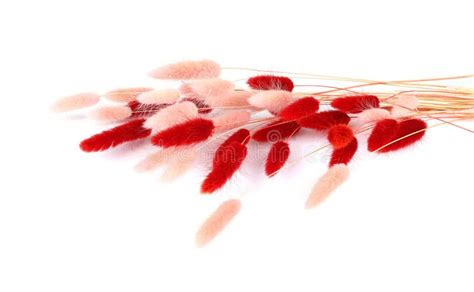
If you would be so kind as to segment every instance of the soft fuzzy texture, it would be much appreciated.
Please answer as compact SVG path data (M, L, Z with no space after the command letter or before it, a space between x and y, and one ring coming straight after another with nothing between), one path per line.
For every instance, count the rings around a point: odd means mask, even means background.
M171 182L185 173L193 166L196 160L197 156L196 149L192 148L187 148L189 149L184 149L177 151L176 155L175 155L169 160L167 165L160 179L165 182Z
M230 136L222 143L218 149L229 145L234 142L237 142L245 145L246 144L249 142L250 135L250 131L247 129L239 129Z
M354 136L350 143L345 146L345 147L333 150L329 164L329 168L330 167L336 164L348 164L352 159L357 151L358 147L358 142L357 140Z
M225 112L217 116L212 119L216 128L214 132L222 132L230 130L234 128L242 126L249 122L251 116L249 112L244 110L237 110L235 111Z
M55 112L65 112L93 106L99 102L100 96L94 93L81 93L74 95L64 97L58 100L51 106L51 110Z
M306 128L315 129L313 130L321 131L326 130L335 125L340 124L348 124L350 121L350 117L346 113L339 111L331 110L329 111L325 111L309 115L309 116L302 118L297 121L300 126Z
M338 149L342 148L346 146L351 142L354 137L354 135L352 129L348 126L343 124L339 124L333 126L329 129L327 137L329 142L330 142L333 147L333 149Z
M247 84L253 89L260 90L283 90L291 92L294 88L293 82L290 78L282 76L264 75L260 75L258 76L252 77L247 80Z
M279 142L274 143L271 148L267 157L265 165L265 171L266 175L270 177L274 175L276 172L282 168L288 159L290 154L290 149L288 143L281 141L277 141Z
M231 142L219 156L220 159L215 160L211 171L206 177L201 186L201 193L205 194L209 194L214 192L222 187L233 175L240 167L242 163L247 155L247 147L241 143L237 142Z
M146 172L151 171L155 169L159 166L163 164L168 162L174 155L176 151L176 148L172 147L164 149L161 149L152 153L148 155L135 166L135 170L138 172Z
M209 105L213 107L241 107L250 105L248 100L252 94L251 92L242 90L236 90L221 94L220 96L207 96L204 101Z
M389 99L390 103L393 104L391 111L392 116L397 117L402 117L411 114L417 108L418 104L418 100L416 96L414 95L403 94L391 99Z
M286 120L295 120L306 117L317 112L319 108L319 101L312 97L304 97L295 101L284 108L278 114L281 119Z
M191 102L182 102L167 107L158 112L152 116L148 118L144 124L144 127L157 131L179 124L191 119L198 117L198 110L195 104Z
M331 102L331 106L341 111L348 113L359 113L367 109L374 108L379 108L379 100L377 96L371 95L355 95L353 96L349 96L337 98Z
M163 66L151 71L149 75L154 78L159 79L182 80L195 79L199 79L216 78L220 75L221 71L220 65L211 60L200 60L196 61L184 61L170 64Z
M348 167L344 164L337 164L328 169L328 170L317 182L313 188L306 202L306 209L314 208L325 200L333 192L343 183L348 179L349 175L349 171Z
M135 100L136 100L137 96L145 92L152 91L153 89L154 88L144 87L135 87L131 88L122 88L110 91L104 94L105 97L110 100L116 102L129 102Z
M88 117L95 120L102 122L110 122L123 120L130 117L132 115L132 111L130 107L126 106L104 106L99 108L98 108L88 113Z
M128 107L132 110L132 117L139 117L143 118L148 117L153 115L162 109L163 109L169 106L171 104L143 104L135 100L128 103Z
M239 143L243 145L245 145L249 142L250 134L249 130L245 129L240 129L227 138L216 150L213 159L213 167L220 164L224 160L226 159L226 155L227 155L226 151L233 151L233 149L228 147L233 143Z
M255 94L248 99L250 105L254 106L261 109L265 109L273 113L277 113L285 107L290 103L292 99L292 95L290 92L282 90L269 90L265 91L261 91Z
M178 101L180 97L180 93L178 90L174 89L163 89L161 90L155 90L142 93L137 96L137 101L138 101L143 104L173 104Z
M197 246L202 247L208 243L216 237L231 221L238 213L241 208L241 202L236 199L231 199L222 203L207 219L201 226L196 235L195 240Z
M211 97L217 98L229 93L233 92L235 86L232 82L225 80L217 78L208 79L198 80L189 83L189 88L194 95L200 98L205 99Z
M363 124L372 122L376 122L381 120L390 118L391 116L389 111L385 109L379 108L371 108L373 109L368 109L363 111L357 116L357 120L359 124Z
M377 122L370 135L367 142L368 146L368 151L372 152L389 143L396 134L399 126L397 121L393 119L384 119Z
M124 143L141 139L148 137L151 133L151 130L143 128L144 119L137 119L125 123L116 127L95 135L85 140L80 143L80 147L83 151L88 152L92 152L103 151L110 148Z
M207 104L203 101L197 98L191 97L187 97L182 99L183 102L188 101L194 103L198 109L199 114L207 114L211 112L212 112L212 108Z
M427 128L427 123L420 119L408 119L410 120L405 120L398 123L398 128L396 133L389 142L395 141L401 138L403 139L393 143L382 148L377 152L385 153L387 152L399 150L404 148L415 143L421 139L424 135ZM416 134L412 134L416 132Z
M190 120L163 130L152 137L151 141L154 145L166 148L173 146L191 145L197 143L207 140L213 133L214 129L213 121L209 120L200 118L196 118L191 120Z
M295 122L289 122L280 120L275 122L268 124L256 131L252 136L253 139L259 142L269 142L273 143L289 137L296 134L300 130L300 126Z

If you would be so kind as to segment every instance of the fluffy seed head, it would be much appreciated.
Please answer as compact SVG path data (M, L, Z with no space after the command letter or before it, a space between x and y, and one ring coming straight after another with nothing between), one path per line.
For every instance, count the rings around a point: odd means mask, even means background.
M227 131L234 128L242 126L249 122L250 118L250 112L243 110L232 111L223 113L217 116L212 119L216 128L215 131L218 132L222 132Z
M99 95L92 93L81 93L74 95L64 97L58 100L51 106L51 110L55 112L64 112L84 108L92 106L98 103L100 99Z
M205 79L199 80L189 83L189 87L192 93L196 96L204 99L208 97L219 97L232 92L235 86L232 82L225 80L217 78L213 78L211 79Z
M130 117L132 114L132 110L127 106L104 106L91 111L88 115L88 117L95 120L102 122L111 122L116 121L123 120Z
M233 142L226 146L224 151L219 156L218 160L213 161L213 166L211 172L207 175L205 179L201 185L201 193L205 194L209 194L214 192L222 187L233 175L240 167L242 163L247 155L247 147L241 143L237 142Z
M379 108L379 100L377 96L371 95L356 95L354 96L349 96L337 98L331 102L331 106L334 108L347 113L359 113L367 109L374 108Z
M330 167L336 164L347 164L351 161L355 154L358 148L358 142L356 138L354 137L349 144L342 148L336 149L333 150L329 164L329 168Z
M150 72L149 75L154 78L159 79L184 80L193 79L199 79L216 78L220 75L221 71L220 66L216 62L209 60L199 60L197 61L186 61L169 64L158 68Z
M399 126L397 121L393 119L384 119L378 122L377 122L370 135L368 139L368 151L372 152L378 149L391 141L398 131Z
M160 90L154 90L142 93L137 96L137 99L140 103L145 104L173 104L179 100L180 94L178 90L172 89L164 89Z
M124 143L141 139L148 137L151 133L151 130L143 128L144 119L139 119L130 121L118 126L95 135L85 140L80 143L80 147L83 151L88 152L92 152L103 151L110 148Z
M174 125L182 123L186 121L198 117L198 110L195 104L191 102L182 102L167 107L158 112L152 116L148 118L144 124L144 127L150 129L157 131L161 130Z
M290 92L282 90L267 90L265 91L261 91L257 93L250 97L248 101L251 105L262 109L266 109L273 113L277 113L281 111L284 107L288 105L291 101L292 96Z
M392 151L396 151L405 148L410 145L411 145L422 139L424 135L427 128L427 123L420 119L407 119L409 120L404 120L398 123L398 127L397 131L390 141L395 143L388 145L378 151L379 152L384 153Z
M209 105L213 107L234 107L249 106L248 100L252 94L251 92L247 91L239 90L232 91L225 93L220 96L207 96L204 101Z
M281 112L277 115L284 120L295 120L306 117L318 111L319 107L319 101L312 97L303 97L293 102L281 110Z
M276 172L282 168L288 159L290 154L290 149L288 143L280 141L273 144L268 154L265 166L265 172L267 176L273 176Z
M330 111L326 111L315 113L300 119L297 122L301 127L308 128L320 131L326 130L335 125L340 124L348 124L350 121L350 117L346 113L339 111L332 110Z
M214 128L213 122L210 120L200 118L196 118L176 125L161 131L152 137L151 141L154 145L159 146L166 148L174 146L179 146L190 145L201 142L206 140L213 134Z
M379 108L374 108L370 109L367 109L360 113L357 117L358 122L361 124L380 121L381 120L390 118L390 112L385 109Z
M161 149L148 155L135 166L135 170L138 172L144 172L151 171L155 169L159 166L169 161L174 155L176 151L176 148L172 147L164 149Z
M241 207L241 202L236 199L230 199L230 200L223 202L207 219L201 226L199 230L196 235L195 240L197 246L202 247L208 243L218 235L231 221L238 213Z
M313 188L306 202L306 209L309 209L315 207L325 200L331 193L337 189L340 185L346 181L349 175L349 171L348 167L344 164L336 164L328 169L328 170L317 182Z
M327 136L329 141L335 150L336 149L343 148L351 142L354 136L353 133L352 129L348 126L343 124L339 124L331 127L328 132L328 136Z
M287 138L296 134L300 130L300 126L295 122L289 122L280 120L269 124L263 127L254 133L252 137L255 140L259 142L269 142L274 143Z
M252 77L248 79L247 83L252 89L261 90L281 90L290 91L290 92L294 89L294 85L291 79L287 77L282 76L264 75L260 75L258 76Z
M144 87L135 87L133 88L122 88L114 90L107 92L104 96L108 99L115 102L128 102L136 100L137 96L145 92L152 91L153 89L154 88Z
M196 150L193 148L188 148L181 150L168 161L168 164L162 175L160 179L165 182L170 182L174 180L184 174L193 166L197 156Z
M401 94L403 95L399 95L390 102L394 105L393 106L391 112L394 117L402 117L411 113L417 108L418 104L418 100L416 96L415 95Z

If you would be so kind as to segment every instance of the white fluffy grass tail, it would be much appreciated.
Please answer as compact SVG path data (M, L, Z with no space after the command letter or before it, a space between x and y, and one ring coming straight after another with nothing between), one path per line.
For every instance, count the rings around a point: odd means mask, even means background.
M142 93L137 96L137 99L140 103L145 104L173 104L178 101L180 97L180 93L178 90L174 89L163 89L161 90L155 90Z
M200 60L198 61L185 61L169 64L158 68L150 72L149 75L154 78L158 79L181 80L196 79L200 79L215 78L219 76L221 72L220 66L216 62L209 60Z
M92 106L98 103L100 99L100 95L93 93L80 93L73 95L64 97L58 100L51 106L51 110L55 112L65 112L84 108Z
M315 207L321 203L334 191L344 182L346 181L349 175L349 168L344 164L337 164L329 168L327 172L320 178L314 186L307 200L305 205L306 209L309 209Z
M270 110L268 111L272 112L277 113L281 110L292 101L292 95L290 92L282 90L267 90L265 91L261 91L255 94L248 99L249 104L258 108Z
M233 198L222 203L208 218L202 225L196 235L196 245L200 247L204 246L217 236L231 221L238 213L241 207L241 201Z
M102 122L108 122L119 121L127 118L131 116L132 115L132 111L130 107L126 106L105 106L95 109L88 113L88 117L95 120Z

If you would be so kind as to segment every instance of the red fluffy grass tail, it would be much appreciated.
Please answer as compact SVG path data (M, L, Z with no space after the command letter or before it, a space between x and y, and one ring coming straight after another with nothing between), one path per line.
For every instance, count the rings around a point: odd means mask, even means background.
M174 126L166 129L158 133L152 137L152 143L157 146L160 146L165 148L173 146L180 146L189 145L204 141L206 140L213 134L214 126L213 122L210 120L200 118L196 118L180 124Z
M368 144L368 151L372 152L376 150L390 142L396 134L398 130L399 126L397 121L393 119L385 119L377 122L370 135L367 142Z
M420 119L410 119L399 122L398 129L396 133L388 144L382 148L377 151L383 153L392 151L396 151L404 148L415 143L421 139L424 135L427 128L427 123Z
M260 90L283 90L291 92L294 88L293 82L290 78L282 76L262 75L252 77L247 80L247 84L253 89Z
M286 120L296 120L313 114L319 110L319 101L312 97L303 97L283 108L278 115L279 115L281 119Z
M221 188L233 175L240 167L242 163L247 155L247 147L241 143L237 142L232 142L227 146L226 146L224 151L221 152L218 157L213 163L213 167L211 171L207 176L203 182L201 186L201 192L204 194L209 194Z
M213 162L213 166L219 164L220 162L221 161L225 159L226 151L228 151L228 147L233 143L236 142L241 144L246 145L250 139L250 134L249 130L245 129L240 129L233 134L222 143L217 149L214 155Z
M152 131L143 127L144 119L138 119L131 121L127 122L116 127L95 135L85 140L80 143L80 147L83 151L88 152L92 152L103 151L121 144L128 142L137 140L148 137Z
M356 138L354 137L349 144L348 143L345 147L333 150L330 161L329 166L330 167L337 164L348 164L352 159L356 152L358 148L358 142Z
M332 110L330 111L326 111L315 113L300 119L297 122L301 127L308 128L320 131L326 130L335 125L340 124L347 124L350 122L350 118L345 112Z
M331 106L334 108L347 113L359 113L367 109L374 108L379 108L379 100L377 96L371 95L356 95L354 96L349 96L337 98L331 102Z
M280 141L273 144L268 154L265 166L265 172L267 176L271 177L279 170L283 167L287 160L290 154L290 149L288 143Z
M259 142L271 142L273 143L289 137L295 134L299 131L300 127L296 122L277 121L272 123L260 129L253 134L252 138Z

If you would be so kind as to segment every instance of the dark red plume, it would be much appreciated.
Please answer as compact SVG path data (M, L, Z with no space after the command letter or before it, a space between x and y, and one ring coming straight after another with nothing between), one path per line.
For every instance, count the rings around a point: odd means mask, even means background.
M291 92L294 88L293 82L290 78L282 76L262 75L252 77L247 80L247 84L253 89L260 90L285 90Z
M182 101L188 101L194 103L198 109L198 113L203 114L207 114L211 112L212 112L212 108L203 101L197 98L193 97L185 97L187 98L183 98Z
M132 141L148 137L151 133L151 129L147 129L142 126L145 120L146 119L137 119L125 123L118 126L95 135L89 138L84 140L80 143L80 147L83 151L88 152L94 152L103 151L121 144Z
M284 120L296 120L310 115L317 112L319 108L319 101L312 97L304 97L290 104L280 111L279 117Z
M398 123L398 129L396 135L390 140L393 141L402 138L402 139L379 150L379 152L386 153L386 152L395 151L406 147L420 140L424 135L427 128L427 124L423 120L417 119L408 119L410 120L405 120ZM411 136L404 137L408 135Z
M302 118L297 121L299 125L303 127L321 131L326 130L335 125L340 124L348 124L350 121L350 117L345 113L340 111L333 110L329 111L325 111L317 113L312 114L306 117Z
M300 126L295 122L288 122L280 120L269 124L260 129L253 134L252 138L259 142L271 142L273 143L289 137L295 134L300 130Z
M357 150L358 146L358 142L356 138L354 137L351 142L347 145L345 147L334 150L333 151L329 165L329 167L333 166L333 165L342 163L344 164L348 164L352 159Z
M370 135L368 139L368 151L372 152L376 150L390 142L397 133L399 126L397 121L393 119L385 119L377 122Z
M222 187L233 175L240 167L242 163L247 155L247 147L241 143L237 142L232 142L227 146L218 160L213 162L213 167L211 171L207 176L203 182L201 186L201 192L206 194L212 193Z
M146 117L150 116L154 114L160 110L170 105L168 104L143 104L135 100L128 103L128 107L132 110L132 114L131 117Z
M265 168L265 172L267 176L273 176L277 171L283 167L287 160L290 154L290 149L288 143L281 141L277 141L279 142L274 143L271 148L267 157Z
M374 108L379 108L379 100L377 96L371 95L356 95L354 96L349 96L337 98L331 102L331 106L334 108L347 113L359 113L367 109Z
M244 145L246 145L250 139L250 134L249 130L245 129L240 129L226 139L217 149L214 155L213 161L213 165L217 164L218 162L219 161L223 159L223 156L225 156L225 152L228 146L234 142L240 143Z
M154 145L163 147L165 148L173 146L189 145L207 140L213 133L214 125L212 121L210 120L200 118L196 118L180 124L173 126L162 131L153 136L151 140Z

